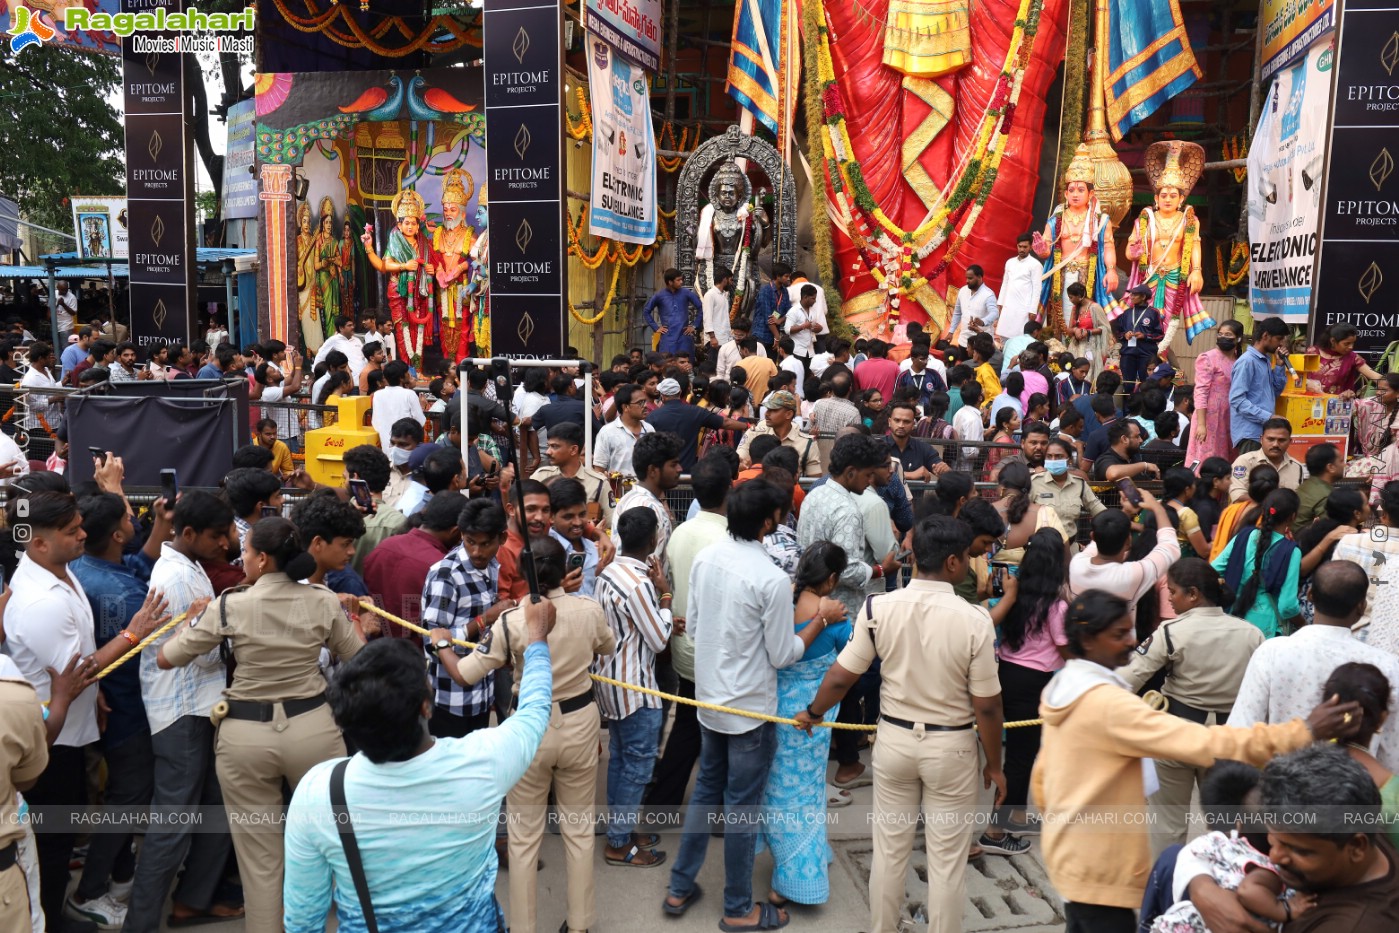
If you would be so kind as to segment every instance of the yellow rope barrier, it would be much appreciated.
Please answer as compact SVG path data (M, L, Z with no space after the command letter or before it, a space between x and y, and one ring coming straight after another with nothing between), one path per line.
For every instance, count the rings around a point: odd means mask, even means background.
M181 613L143 639L128 652L114 661L96 675L96 679L103 679L128 660L137 656L155 640L181 622L186 618L187 613Z
M800 725L796 720L708 703L616 680L595 674L590 674L591 679L597 682L633 691L683 705L769 722L794 726ZM425 636L429 634L429 630L400 618L367 601L360 601L360 606L409 630ZM817 725L827 728L855 731L875 731L878 726L823 721ZM1003 724L1003 728L1013 728L1042 725L1043 719L1007 722ZM452 644L474 650L477 644L461 639L451 638Z

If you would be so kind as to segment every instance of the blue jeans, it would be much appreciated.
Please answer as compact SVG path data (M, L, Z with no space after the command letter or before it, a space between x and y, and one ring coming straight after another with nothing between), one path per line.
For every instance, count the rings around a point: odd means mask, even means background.
M723 825L721 814L731 810L759 807L777 747L776 723L765 723L748 732L734 735L714 731L700 724L702 742L698 775L687 813L685 829L669 883L669 895L685 899L693 892L696 878L704 862L713 827ZM745 917L752 909L752 879L757 833L756 826L739 824L724 834L725 887L724 892L724 916L732 918Z
M621 720L608 722L609 752L606 798L610 813L607 836L609 846L618 849L630 848L630 834L636 829L640 804L651 777L658 752L659 737L662 725L662 710L658 708L641 708Z

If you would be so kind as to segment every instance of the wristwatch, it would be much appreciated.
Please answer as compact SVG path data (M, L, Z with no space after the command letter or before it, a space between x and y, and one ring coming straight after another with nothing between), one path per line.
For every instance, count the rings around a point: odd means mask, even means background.
M819 714L812 710L811 706L808 704L805 710L808 716L817 721L823 721L824 718L822 714Z
M436 657L439 651L449 649L453 643L448 639L440 639L429 645L427 650Z

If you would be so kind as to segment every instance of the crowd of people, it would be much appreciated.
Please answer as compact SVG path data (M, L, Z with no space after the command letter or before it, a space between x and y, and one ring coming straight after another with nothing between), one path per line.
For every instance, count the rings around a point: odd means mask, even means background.
M239 350L225 340L173 364L192 378L248 378L255 419L218 492L192 489L139 510L127 499L120 450L96 457L94 482L10 463L0 685L0 930L160 929L241 917L250 931L352 929L533 930L561 919L564 933L597 928L596 874L654 868L656 913L683 916L702 901L699 874L713 845L723 853L723 902L707 906L724 930L775 929L830 899L833 853L823 817L873 785L870 930L892 933L908 918L906 879L922 810L928 929L961 930L968 859L1040 852L1071 931L1186 930L1380 930L1399 924L1399 871L1386 822L1298 829L1277 814L1326 805L1399 820L1399 747L1381 727L1399 697L1399 624L1386 557L1399 549L1399 479L1348 485L1342 452L1327 443L1290 457L1291 424L1273 414L1284 380L1285 325L1260 320L1251 343L1227 321L1185 387L1152 341L1160 322L1119 316L1120 358L1103 359L1107 336L1079 327L1080 354L1041 341L1033 319L1001 335L995 295L971 277L951 341L935 341L912 324L908 349L830 334L820 288L779 269L755 319L727 320L672 276L653 302L659 348L617 356L604 368L412 372L370 322L341 319L310 368L276 340ZM304 419L331 426L333 412L288 402L367 394L379 442L345 450L342 485L320 486L295 466ZM29 370L116 373L125 351L78 326L71 361L30 343ZM1364 455L1384 464L1399 426L1399 383L1386 376L1357 419ZM1376 375L1349 360L1345 330L1331 330L1316 379L1341 395ZM561 830L566 898L539 904L536 863L550 825ZM148 812L137 824L61 821L56 814ZM1191 839L1192 798L1198 792L1211 831ZM758 850L771 851L771 877L754 878ZM498 870L510 869L504 904L494 897ZM654 818L678 811L680 832Z

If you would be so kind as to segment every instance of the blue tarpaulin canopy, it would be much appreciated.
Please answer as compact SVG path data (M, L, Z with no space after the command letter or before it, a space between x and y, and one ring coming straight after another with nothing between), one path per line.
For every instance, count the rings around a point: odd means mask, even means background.
M242 256L255 254L255 250L240 248L224 248L198 247L196 251L196 261L201 264L221 262L227 259L232 259ZM83 260L79 252L65 252L43 255L41 259L62 262L87 262L106 263L106 259ZM114 276L116 267L114 264Z
M27 278L44 279L50 274L47 266L19 265L0 265L0 278L13 279ZM55 277L64 279L106 278L106 266L58 266L55 270ZM112 277L117 278L127 278L128 268L125 263L118 264L114 263L111 267Z

